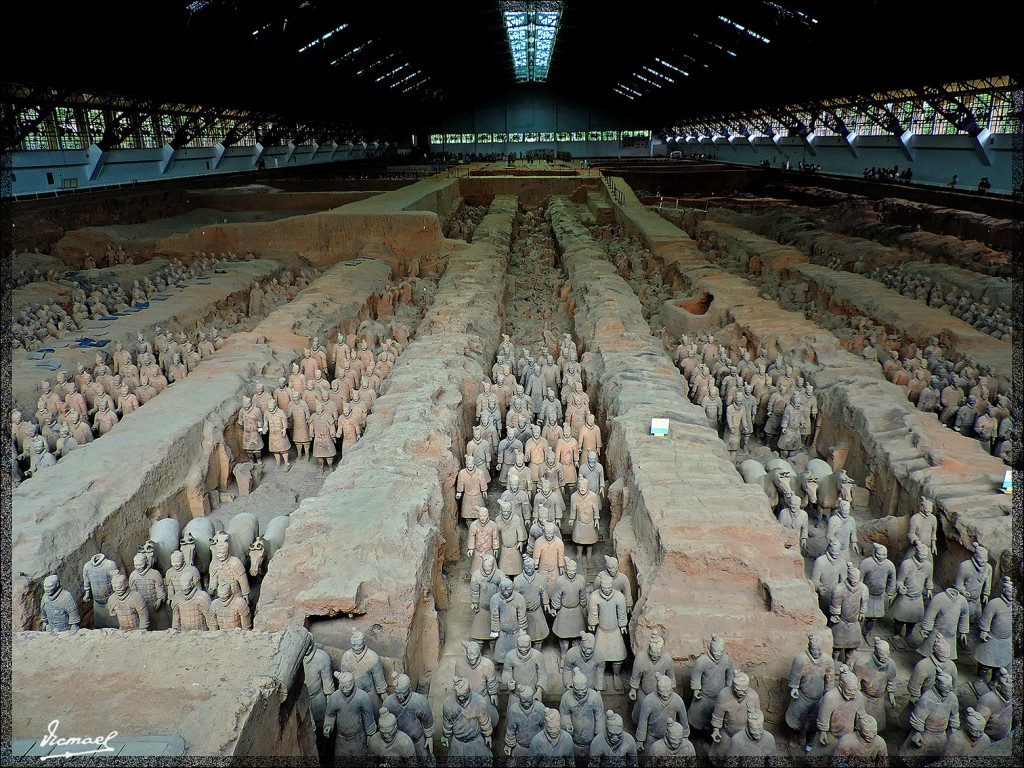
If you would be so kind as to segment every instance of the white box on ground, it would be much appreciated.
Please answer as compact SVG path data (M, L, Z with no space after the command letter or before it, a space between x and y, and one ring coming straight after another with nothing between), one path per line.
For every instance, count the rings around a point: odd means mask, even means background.
M651 420L651 434L655 436L668 436L669 432L669 419L665 418L655 418Z

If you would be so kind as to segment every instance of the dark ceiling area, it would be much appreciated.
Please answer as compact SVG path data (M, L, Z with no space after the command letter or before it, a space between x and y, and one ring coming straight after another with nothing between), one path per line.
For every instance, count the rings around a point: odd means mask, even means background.
M451 0L431 5L357 3L314 0L151 0L147 3L112 1L67 11L21 2L5 13L4 81L262 112L343 121L371 118L384 129L426 125L484 95L517 88L497 0ZM852 3L818 0L747 0L730 3L611 4L566 0L546 86L592 105L627 110L652 127L699 115L1018 72L1020 55L1009 3L957 7L953 12L934 2L880 0Z

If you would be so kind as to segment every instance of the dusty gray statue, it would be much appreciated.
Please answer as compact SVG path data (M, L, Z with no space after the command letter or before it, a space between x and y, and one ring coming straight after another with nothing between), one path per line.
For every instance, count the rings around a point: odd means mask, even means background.
M379 709L382 702L382 697L387 694L387 683L380 657L376 652L366 646L364 632L356 630L351 637L351 647L343 653L340 666L341 670L350 673L354 676L357 686L366 693L375 711Z
M40 607L42 629L46 631L60 632L69 631L78 631L80 623L80 617L77 602L67 590L62 588L57 575L50 574L46 577L43 584L44 594Z
M368 739L378 730L374 716L375 712L366 693L357 687L353 675L349 672L337 672L335 676L338 688L328 698L325 712L323 734L328 739L336 732L335 751L335 765L345 765L348 759L363 757L368 754Z
M425 696L412 690L411 679L403 673L394 677L394 692L385 698L383 706L396 717L399 729L409 736L414 745L416 756L419 760L427 761L433 754L434 721L431 708Z
M310 709L314 719L317 735L321 734L323 730L328 696L334 692L334 677L330 657L322 647L317 646L311 634L307 637L303 660L304 682L305 690L309 699Z
M111 580L112 592L107 602L107 608L112 616L116 617L120 629L128 631L135 630L140 630L144 631L149 629L149 613L144 600L140 594L130 589L127 577L118 571Z

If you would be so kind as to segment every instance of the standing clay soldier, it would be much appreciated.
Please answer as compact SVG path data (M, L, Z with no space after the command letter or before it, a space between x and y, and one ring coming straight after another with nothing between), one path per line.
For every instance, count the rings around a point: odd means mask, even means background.
M693 745L687 737L684 725L677 722L672 721L667 724L664 738L654 742L646 751L647 758L656 765L688 765L697 757Z
M185 579L176 587L171 605L171 627L176 630L187 631L207 631L213 623L212 614L212 602L210 596L204 591L200 589L198 580ZM173 576L168 576L167 583L172 584Z
M925 540L916 539L912 556L904 557L897 574L897 596L891 607L891 613L894 623L894 644L898 647L905 647L904 637L909 637L915 625L924 618L924 600L931 600L932 588L932 563Z
M539 573L544 582L545 592L550 595L554 590L554 585L557 577L565 571L564 545L562 539L557 534L555 522L546 522L543 527L544 535L535 542L533 556Z
M489 554L497 559L500 548L500 532L496 524L489 519L489 513L486 507L480 507L477 511L477 519L470 524L467 548L467 555L472 560L470 572L476 571L481 566L481 559L484 554Z
M477 467L475 457L466 455L466 465L464 469L460 470L457 476L456 491L456 499L461 501L461 518L466 519L477 519L479 508L486 507L485 498L487 490L487 484L481 470Z
M968 605L970 623L975 625L980 621L983 608L988 601L990 596L993 568L988 562L988 550L977 542L973 546L973 553L972 557L962 562L958 568L953 584L964 597Z
M211 617L212 623L210 630L225 629L251 629L251 613L245 598L240 594L238 582L233 580L225 580L218 586L218 598L212 601Z
M860 569L863 581L868 590L868 600L864 630L865 635L869 636L876 621L885 617L889 605L896 596L896 570L894 565L887 557L887 548L882 544L876 542L873 546L873 554L860 562Z
M544 611L550 611L551 599L543 579L536 572L532 558L526 558L529 562L529 568L524 561L524 570L513 579L513 588L523 597L527 613L526 619L527 623L526 631L532 639L535 647L539 649L542 642L550 633ZM570 562L567 558L566 563L567 572ZM560 575L559 580L565 577Z
M612 663L612 685L617 692L623 690L620 675L622 664L626 657L626 648L622 637L628 634L628 621L625 600L621 592L613 589L612 578L603 573L598 576L598 588L588 598L588 629L595 634L597 642L597 651L608 662Z
M858 679L865 698L865 709L875 720L879 728L884 729L887 722L886 702L895 708L896 704L895 695L897 684L897 671L895 662L891 659L889 644L877 636L874 641L874 652L858 659L852 670Z
M580 561L584 558L589 562L593 544L597 543L599 536L599 530L601 502L597 495L589 490L589 481L585 478L580 478L578 490L572 494L570 501L570 508L569 521L572 526L572 538L577 546L577 556Z
M98 436L102 436L108 433L118 422L117 414L110 408L109 398L103 401L94 417L94 428Z
M969 611L966 599L955 587L951 586L944 591L935 595L929 603L919 627L924 640L917 650L923 657L931 654L934 637L933 630L940 633L950 641L950 658L955 661L957 657L957 639L966 646L966 639L969 628Z
M376 708L387 691L387 685L380 657L376 652L366 646L363 632L356 630L351 637L351 647L343 653L340 666L341 671L352 673L358 687L366 693L372 705Z
M564 661L561 657L563 686L567 689L571 686L576 670L583 674L589 687L599 692L604 690L604 680L605 662L596 651L596 639L594 635L588 632L583 632L580 638L580 642L564 654Z
M166 611L163 610L167 597L164 580L159 571L152 567L150 560L143 554L139 553L135 555L133 562L134 569L128 578L130 588L141 595L146 604L151 624L154 630L166 629L168 625Z
M149 629L149 613L142 596L130 589L127 577L118 572L111 579L112 593L108 599L107 606L110 615L117 618L120 629L125 631L140 630L145 631Z
M498 500L499 510L499 516L494 522L498 530L500 549L498 555L498 566L506 575L514 577L522 573L523 558L522 553L527 541L527 534L522 516L514 513L511 501Z
M724 752L725 766L745 766L756 760L758 764L770 765L777 754L774 736L764 730L764 714L759 708L748 707L746 721L746 728L731 738Z
M521 685L526 685L534 689L536 699L541 700L543 696L543 691L548 687L547 680L546 663L540 651L532 647L532 640L529 635L524 632L517 635L515 648L507 653L504 657L502 677L502 681L509 690L514 690Z
M496 706L499 688L495 663L482 655L480 642L474 641L463 641L465 655L456 660L455 669L455 676L465 678L468 682L471 690L482 697L489 704L492 727L496 726L498 719L498 713Z
M338 684L337 689L328 697L324 721L323 735L329 739L332 733L337 730L334 762L335 766L343 766L349 764L349 760L366 756L368 751L368 739L376 732L377 728L374 717L374 710L366 693L357 687L353 675L349 672L339 672L334 674Z
M335 434L335 427L332 419L324 410L322 402L317 402L316 410L311 419L313 451L313 456L318 459L319 467L319 476L325 475L332 466L337 450L334 440Z
M556 579L554 589L551 594L549 612L554 619L551 630L559 640L559 664L567 659L570 641L591 634L583 632L586 628L587 597L585 580L578 572L577 563L568 557L565 562L565 572ZM603 691L604 659L598 654L601 666L600 676L602 683L601 687L591 686Z
M747 410L744 403L738 398L737 394L733 393L726 408L724 424L724 439L731 458L735 464L741 441L741 431Z
M864 696L859 689L859 681L851 671L843 665L837 686L827 691L822 698L817 717L817 727L819 734L819 743L831 753L835 750L838 740L854 730L854 721L857 713L865 708Z
M310 417L309 407L300 397L298 391L291 391L288 414L292 430L291 440L296 446L298 460L305 456L311 461L309 448L311 440L309 427Z
M947 674L956 682L958 672L955 661L950 658L950 644L941 633L936 633L931 650L931 655L922 659L915 665L907 686L908 694L911 704L921 697L924 691L934 687L935 678L941 674Z
M849 565L848 561L841 557L840 543L834 539L830 539L825 553L816 558L812 569L811 578L819 597L819 602L822 606L823 612L828 613L832 594L836 587L846 578Z
M992 678L994 671L1000 668L1009 668L1012 663L1012 647L1013 585L1010 577L1003 577L1001 596L990 600L986 605L979 622L979 640L974 649L974 657L978 665L979 678L987 684Z
M605 727L603 731L599 732L591 744L589 752L589 765L598 768L608 768L622 766L633 768L637 765L637 747L635 739L629 734L624 732L622 716L609 709L605 714Z
M369 754L378 759L383 765L400 764L410 762L416 758L416 749L410 737L399 729L396 717L389 710L380 708L377 733L369 737L368 744Z
M637 721L636 739L639 750L643 750L648 743L664 738L667 732L667 725L672 722L678 723L684 727L684 736L689 736L689 725L685 705L681 697L673 690L675 683L674 679L665 675L658 675L654 690L646 695L641 704Z
M723 756L728 746L728 741L745 727L747 707L761 709L758 693L749 687L749 676L741 671L735 671L730 686L722 689L717 696L711 718L711 740L714 744L711 751L712 757ZM723 729L727 738L723 739Z
M490 615L490 636L495 642L494 653L495 659L504 660L517 646L519 635L527 633L527 610L524 596L514 590L512 581L506 577L501 580L498 592L491 597L489 605Z
M830 619L833 635L833 654L837 661L845 663L851 650L858 648L863 641L862 622L865 618L869 596L867 587L861 582L859 569L851 565L847 572L847 578L833 590L830 607Z
M597 453L592 450L587 453L587 459L586 463L582 464L579 469L579 475L580 479L587 479L590 490L598 495L599 499L599 503L605 497L606 491L606 485L604 468L597 460Z
M647 652L635 658L629 683L628 698L635 703L632 708L632 715L634 722L639 722L641 708L646 697L654 692L658 678L664 676L672 680L672 688L675 684L675 665L671 655L664 651L664 639L655 631L650 637ZM689 723L685 729L689 735ZM637 738L642 743L644 739Z
M548 477L542 475L540 482L540 489L534 498L533 513L533 520L543 526L550 522L556 526L556 530L560 529L565 509L565 504L561 492L555 488Z
M1013 705L1012 677L1007 668L1000 668L997 672L994 688L982 695L977 702L976 709L988 718L985 731L992 741L1000 741L1010 736L1012 731L1014 706Z
M252 463L260 463L260 458L263 448L263 440L262 436L267 430L263 411L254 405L251 398L244 396L242 402L242 408L239 414L238 423L243 429L242 447L248 454Z
M41 624L44 631L60 632L69 631L78 631L80 623L80 616L77 602L66 589L62 588L57 575L50 574L46 577L43 584L44 594L40 605Z
M93 628L105 628L116 627L117 623L107 609L108 600L113 591L112 582L113 576L120 572L114 562L105 557L102 553L97 553L83 566L83 599L87 601L92 600L93 606Z
M959 703L954 688L954 681L949 675L939 674L936 679L935 687L924 692L915 705L910 715L910 724L913 730L900 749L900 756L907 764L912 766L923 765L942 755L947 743L949 733L960 728Z
M341 413L338 418L337 429L337 437L342 440L341 451L342 458L352 448L361 435L362 431L362 425L360 421L359 414L354 411L350 402L347 402L342 405Z
M490 610L481 611L481 605L489 607L491 597L498 592L499 586L504 575L496 566L492 554L486 554L482 557L480 569L472 572L470 590L472 610L475 614L471 631L471 637L482 642L491 640L490 619Z
M828 520L825 537L829 540L835 539L839 543L840 555L850 563L854 563L854 555L860 555L860 550L857 535L857 523L851 515L851 506L849 501L845 499L839 499L837 513Z
M558 711L547 707L544 711L543 728L531 739L527 755L528 764L553 768L574 768L576 754L572 737L562 726L562 719ZM515 755L515 751L505 753Z
M888 765L888 750L884 739L878 735L879 727L874 717L865 712L859 712L855 718L855 730L840 739L833 753L833 765L854 768L874 768Z
M802 507L800 499L797 495L793 494L786 505L780 509L778 519L783 528L795 532L798 540L799 550L802 554L806 552L806 545L809 535L809 521L807 513Z
M725 652L725 642L715 634L710 640L707 652L698 657L691 672L690 679L690 687L694 696L688 711L689 724L695 729L706 730L711 726L711 721L718 695L722 690L731 685L734 674L730 658Z
M908 529L908 543L912 548L918 541L922 541L933 556L937 553L937 536L938 524L934 512L934 503L922 495L919 500L919 510L910 519Z
M288 456L291 446L287 433L288 421L288 414L279 408L276 400L270 399L265 417L268 434L269 449L275 456L276 463L279 467L283 458L286 472L291 469Z
M169 602L173 605L177 594L184 589L186 584L194 584L196 589L201 589L202 583L201 577L198 569L190 563L186 565L184 552L180 549L170 553L170 567L165 575L165 586ZM194 544L189 547L190 558L194 558ZM186 545L185 539L179 544L183 549Z
M823 654L821 636L809 633L807 649L794 658L788 682L791 700L786 713L786 723L794 731L797 736L803 738L806 747L810 747L812 735L816 732L816 719L820 701L825 691L832 684L834 668L831 659Z
M632 592L632 587L628 578L619 568L619 563L617 558L612 556L605 556L605 569L598 576L602 574L607 574L612 580L612 587L622 593L625 600L627 614L631 613L633 608L634 602Z
M453 682L453 688L443 704L441 745L448 750L448 760L470 759L489 764L491 757L491 736L493 729L490 712L490 705L478 694L470 690L468 680L457 676Z
M592 741L605 727L605 713L601 694L588 685L584 674L576 669L568 687L561 697L559 711L561 718L561 727L571 734L574 750L577 757L584 757L588 754Z
M433 755L434 719L429 703L424 695L413 691L410 678L404 674L399 674L394 679L394 692L384 700L383 705L397 720L398 728L409 736L414 746L416 757L419 761L429 762Z
M949 736L943 752L943 758L964 758L980 760L987 751L992 742L989 736L985 733L986 721L986 715L969 706L964 717L965 731L954 730Z
M536 696L533 687L520 684L509 698L505 717L506 725L504 740L504 755L514 758L525 758L528 754L533 738L543 730L545 709ZM528 761L513 760L508 761L513 765Z

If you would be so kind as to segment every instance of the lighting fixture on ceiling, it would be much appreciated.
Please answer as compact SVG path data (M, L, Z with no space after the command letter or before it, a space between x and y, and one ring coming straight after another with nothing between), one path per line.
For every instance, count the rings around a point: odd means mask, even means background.
M512 58L516 80L520 82L544 82L547 78L564 5L561 0L501 0L498 4L502 16Z

